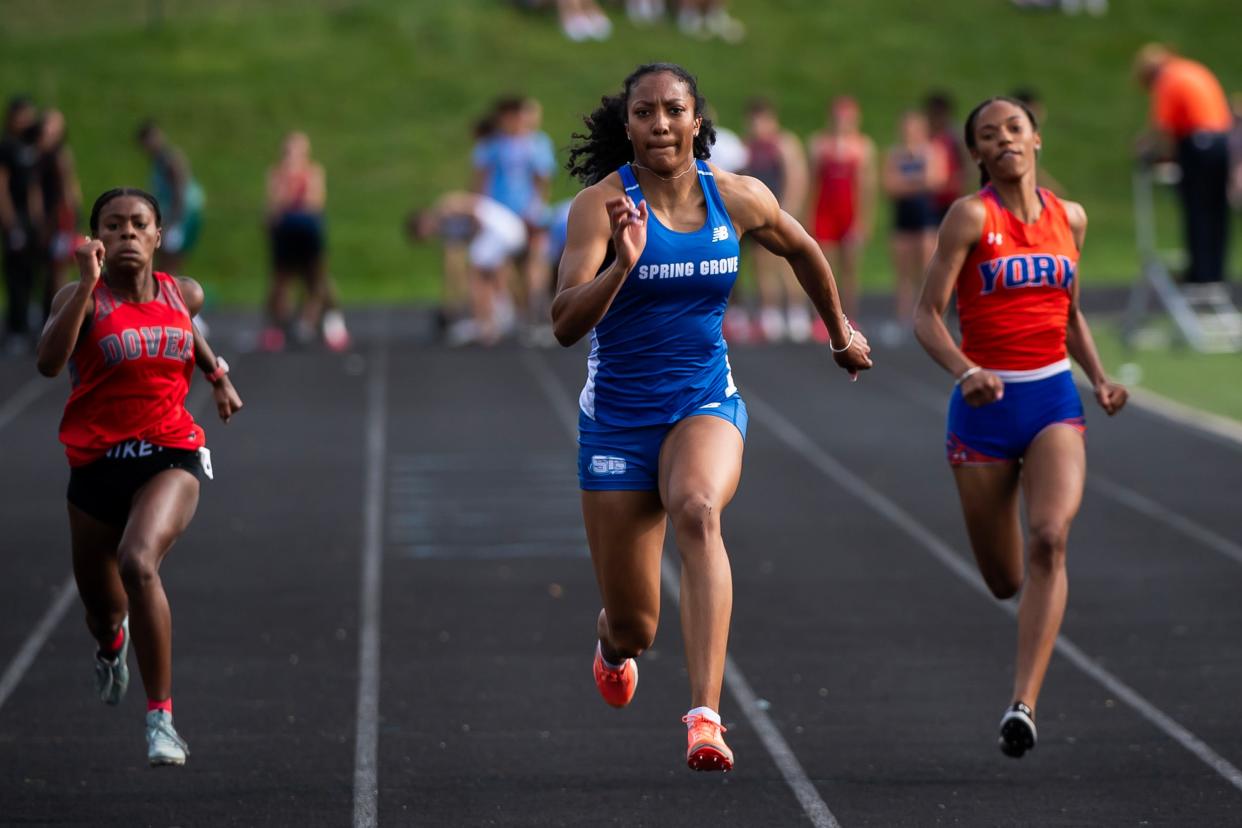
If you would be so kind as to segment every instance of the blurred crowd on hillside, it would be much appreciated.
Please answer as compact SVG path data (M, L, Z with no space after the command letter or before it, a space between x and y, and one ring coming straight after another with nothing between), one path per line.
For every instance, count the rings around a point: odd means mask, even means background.
M879 141L865 129L863 102L842 93L827 101L822 127L804 138L783 126L777 101L756 97L748 103L741 124L721 124L713 111L717 134L710 161L719 168L758 177L820 245L833 268L847 313L858 314L861 258L872 236L886 237L894 276L892 309L872 330L881 343L898 344L909 336L914 302L941 218L956 198L975 189L977 173L965 148L958 104L946 91L931 91L901 115L895 133ZM559 146L542 128L542 106L525 95L505 95L488 104L473 126L470 168L462 171L461 186L405 218L410 241L438 240L443 252L442 334L446 343L490 345L511 338L537 347L553 343L548 317L571 199L551 200ZM29 352L55 292L70 279L74 251L86 229L89 206L83 199L64 114L19 94L8 101L0 147L0 233L6 294L3 351ZM1135 58L1135 80L1152 95L1152 129L1135 147L1143 162L1169 158L1179 163L1190 281L1221 280L1228 225L1226 187L1235 208L1242 209L1242 95L1234 95L1232 112L1210 70L1163 47L1149 46ZM256 346L270 351L318 342L343 351L351 342L327 264L325 170L313 157L310 136L294 131L284 137L266 174L266 201L260 225L269 245L269 286ZM744 246L744 274L725 321L726 337L735 342L825 341L826 334L785 262L752 244ZM205 195L186 156L153 120L137 124L134 148L150 160L149 188L163 210L163 238L155 267L178 275L202 236ZM661 0L628 0L626 12L652 22L674 12L680 21L693 10L702 24L728 15L723 3L698 0L667 8ZM1035 90L1013 90L1042 123L1046 114ZM593 2L558 2L559 13L592 14ZM1049 171L1040 167L1040 185L1073 196Z

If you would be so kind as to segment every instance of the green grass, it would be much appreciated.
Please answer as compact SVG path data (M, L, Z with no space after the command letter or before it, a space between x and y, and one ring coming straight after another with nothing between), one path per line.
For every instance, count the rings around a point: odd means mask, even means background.
M1130 349L1123 344L1117 323L1096 323L1091 327L1100 355L1110 376L1189 405L1242 421L1242 354L1200 354L1182 345L1152 349ZM1132 380L1136 372L1139 381Z
M263 174L286 130L305 129L328 171L331 266L349 301L428 299L438 293L438 258L434 248L411 248L399 232L403 213L441 191L468 183L469 127L493 95L516 89L539 97L545 105L545 127L561 149L588 110L640 60L677 60L695 71L724 124L739 128L746 99L763 93L780 104L786 125L805 135L820 125L826 100L847 91L864 102L865 128L881 145L889 143L899 114L931 86L949 88L964 107L981 97L1031 83L1043 91L1049 110L1043 162L1088 208L1092 225L1083 265L1084 283L1128 281L1135 269L1130 208L1130 141L1144 121L1147 100L1129 79L1129 61L1138 44L1162 38L1216 68L1228 90L1242 88L1242 66L1236 59L1235 0L1117 2L1105 19L1019 12L1004 0L832 0L735 0L730 7L750 28L742 47L688 41L670 27L636 30L610 5L617 33L605 44L569 44L550 15L522 12L499 0L216 0L207 4L182 0L0 0L0 95L24 90L66 111L87 198L112 185L147 181L146 165L130 138L138 120L156 116L188 155L209 196L202 241L188 268L219 301L255 302L266 278L266 253L261 229ZM864 282L872 290L890 282L887 253L880 238L866 252ZM564 175L554 185L557 195L572 194L574 185Z

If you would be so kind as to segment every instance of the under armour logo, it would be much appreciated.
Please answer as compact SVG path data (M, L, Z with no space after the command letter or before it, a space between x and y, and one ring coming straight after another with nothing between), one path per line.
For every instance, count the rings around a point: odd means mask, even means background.
M987 242L989 245L996 246L1003 244L1003 234L996 232L989 232L987 235Z
M722 225L713 228L712 235L712 242L717 242L726 240L728 237L728 229L726 225Z

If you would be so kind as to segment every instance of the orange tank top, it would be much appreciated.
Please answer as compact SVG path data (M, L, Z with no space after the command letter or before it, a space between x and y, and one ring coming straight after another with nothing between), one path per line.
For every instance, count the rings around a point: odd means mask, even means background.
M1077 273L1079 253L1063 203L1050 190L1038 189L1043 208L1038 220L1028 225L1005 208L995 190L990 185L978 192L987 212L981 236L959 273L956 288L963 351L970 360L990 370L1024 371L1043 368L1066 358L1066 332L1073 285Z

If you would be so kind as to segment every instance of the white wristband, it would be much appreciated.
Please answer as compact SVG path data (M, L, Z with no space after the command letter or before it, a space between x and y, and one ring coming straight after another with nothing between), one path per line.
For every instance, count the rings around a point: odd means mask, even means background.
M959 386L969 377L982 370L982 367L976 365L969 368L956 378L955 382L955 386Z
M849 332L849 336L845 345L839 349L834 347L829 339L829 348L832 353L841 353L847 351L851 346L856 332L852 325L847 318L846 323Z

